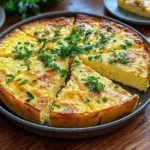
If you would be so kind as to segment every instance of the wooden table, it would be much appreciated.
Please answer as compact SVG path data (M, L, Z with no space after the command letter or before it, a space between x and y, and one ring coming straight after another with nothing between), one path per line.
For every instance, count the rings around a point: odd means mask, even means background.
M100 137L78 140L68 140L56 139L38 136L23 130L14 125L10 122L3 116L0 113L0 150L89 150L99 150L97 149L107 150L150 150L150 114L147 113L150 111L150 105L143 113L132 122L122 129L110 134ZM81 11L98 14L105 15L112 17L105 9L102 0L64 0L62 3L52 7L47 10L44 10L43 12L63 10L72 11ZM146 36L150 40L150 26L132 25L134 27ZM7 28L13 24L19 21L17 18L11 17L7 17L6 21L4 25L0 30L0 32L4 31Z

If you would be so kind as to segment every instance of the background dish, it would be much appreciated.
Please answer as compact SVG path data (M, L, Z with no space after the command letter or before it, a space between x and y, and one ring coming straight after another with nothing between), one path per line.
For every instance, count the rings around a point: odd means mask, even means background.
M15 124L24 129L37 134L51 137L60 138L83 138L92 137L96 136L103 135L116 130L124 126L128 123L143 111L150 101L150 88L148 89L146 93L140 92L138 90L131 88L123 86L121 87L125 88L128 91L132 93L138 94L140 97L139 102L140 100L140 105L138 105L135 111L129 115L116 121L105 124L92 127L82 128L59 128L51 127L44 125L40 125L32 123L21 118L14 114L10 111L3 105L1 104L0 108L0 112L3 114ZM139 32L125 24L118 21L110 18L97 15L95 15L79 12L75 13L71 12L57 12L53 13L49 13L33 17L26 20L22 21L11 27L4 32L0 35L0 39L2 38L11 31L16 28L20 27L21 25L29 23L34 21L37 20L48 18L53 18L63 16L73 16L75 17L77 13L87 14L92 16L106 18L106 19L114 21L123 25L133 30L137 33L138 33L141 38L145 41L148 47L150 47L146 39Z
M0 5L0 29L4 23L6 15L5 16L5 11L4 10Z
M104 0L104 4L106 8L111 14L120 19L127 22L134 24L149 25L150 25L150 19L148 18L142 17L137 15L124 10L118 7L117 0L110 0L112 1L108 0Z

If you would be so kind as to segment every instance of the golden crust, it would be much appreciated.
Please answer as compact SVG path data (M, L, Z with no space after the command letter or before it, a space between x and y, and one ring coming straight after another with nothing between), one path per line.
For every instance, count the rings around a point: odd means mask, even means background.
M97 125L98 123L102 124L116 120L129 114L133 111L137 104L138 98L138 96L129 94L128 92L119 87L115 88L115 84L114 84L109 80L104 77L101 76L93 70L87 66L86 66L81 63L80 65L71 69L72 70L70 79L67 84L63 89L58 97L54 99L50 113L50 122L51 126L62 127L87 127L92 125L93 124ZM98 92L93 92L89 91L88 87L84 85L83 79L91 76L98 77L99 77L99 81L104 84L105 84L105 88L102 91ZM103 102L104 97L108 101ZM78 58L74 59L77 60ZM87 118L89 117L90 119Z
M97 113L92 112L94 113L84 113L78 114L80 113L76 114L64 113L50 112L50 125L54 127L59 127L70 128L74 128L85 127L94 126L99 124L99 113L95 112Z
M105 108L107 109L102 110L101 114L102 116L100 122L102 124L108 123L109 122L114 121L128 115L128 114L132 113L137 105L138 97L139 96L136 96L134 97L123 104L121 105L116 106L109 108Z
M3 88L5 87L0 86L0 93L1 93L0 97L2 102L11 110L21 117L32 122L36 123L41 124L40 115L40 109L33 107L27 103L25 103L17 99L6 90L8 89Z
M96 65L94 69L98 71L96 67L100 67L99 63L106 65L109 61L100 62L96 59L93 65L88 58L90 56L94 57L98 54L111 58L113 54L112 55L111 48L116 49L117 53L124 51L120 45L124 45L127 39L126 51L131 61L128 65L116 63L117 64L109 64L113 72L109 72L107 67L102 68L110 75L108 75L98 72L111 79L116 80L110 77L113 73L117 78L118 71L117 74L111 67L114 66L118 68L126 69L125 72L130 72L130 75L135 73L141 75L141 79L137 76L138 80L133 79L134 82L143 80L143 82L137 82L137 83L146 85L140 89L144 90L148 88L148 84L150 77L150 52L144 41L140 37L137 33L125 27L107 19L92 17L86 15L78 14L74 24L74 18L66 17L62 17L58 18L41 20L22 26L21 30L17 29L13 31L2 39L0 42L0 62L6 62L6 64L0 66L0 77L1 85L0 87L1 99L4 104L14 112L25 119L35 123L42 124L49 120L50 125L56 127L68 127L72 128L77 127L88 127L113 121L132 113L137 104L138 99L138 95L132 95L120 87L116 88L112 81L102 76L92 69ZM73 59L68 58L64 54L65 46L70 46L68 41L66 40L73 29L77 30L84 29L83 34L81 33L78 44L82 47L86 46L90 43L92 46L92 50L87 49L85 52L86 56L77 54L87 66L83 65L82 63L76 67L72 66L71 71L71 76L66 86L64 84L65 77L61 78L61 73L69 70L70 63L72 64ZM99 92L90 92L82 79L89 76L101 77L97 80L105 85L105 89ZM32 42L26 46L29 50L34 51L31 55L31 57L26 59L13 60L15 55L23 49L28 52L25 48L25 41ZM33 93L35 99L29 102L26 102L27 96L26 91ZM12 74L16 78L11 83L7 84L6 81ZM28 84L19 86L23 79L27 80ZM26 63L30 64L30 70L26 70ZM75 54L78 49L75 44L73 48ZM95 47L99 39L101 47ZM61 86L64 86L61 91L56 97L56 93L60 91ZM16 46L17 44L24 48L18 49ZM121 80L124 74L119 73ZM35 77L38 82L32 82ZM53 62L54 61L52 68L49 62ZM107 101L102 100L107 96ZM54 58L50 57L53 53ZM88 37L85 42L85 36ZM80 61L78 57L74 58ZM16 67L18 70L13 71ZM46 56L42 55L39 54L46 54ZM17 73L19 69L20 74ZM44 64L43 59L46 63Z

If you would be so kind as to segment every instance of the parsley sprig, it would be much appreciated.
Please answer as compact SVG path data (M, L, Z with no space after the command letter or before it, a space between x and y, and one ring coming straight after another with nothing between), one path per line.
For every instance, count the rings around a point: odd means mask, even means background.
M99 79L93 76L89 76L89 77L85 79L81 79L83 80L85 85L89 87L87 88L89 88L91 92L99 92L104 89L105 85L97 80Z

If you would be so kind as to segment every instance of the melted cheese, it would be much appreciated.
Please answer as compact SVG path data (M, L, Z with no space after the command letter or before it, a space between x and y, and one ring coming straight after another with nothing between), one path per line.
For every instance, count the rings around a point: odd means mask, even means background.
M111 81L97 73L89 67L84 65L82 63L78 66L72 68L71 76L69 81L66 86L61 92L58 97L59 98L55 98L53 103L51 107L50 117L51 125L61 127L79 127L88 126L88 122L87 124L82 121L84 120L80 120L80 118L84 118L84 115L91 115L91 113L96 113L96 112L100 115L96 116L92 121L91 119L91 124L96 123L98 123L93 121L98 119L100 123L104 123L106 122L100 119L104 117L108 122L113 119L111 118L110 120L105 118L103 112L104 110L112 108L117 106L119 108L117 108L119 113L116 112L116 114L114 118L118 118L119 116L123 115L124 111L120 112L121 109L124 104L128 102L133 100L135 98L137 101L137 97L135 94L134 96L129 93L121 88L120 86L118 87ZM97 77L99 82L104 83L105 87L102 91L98 92L91 92L89 89L82 80L90 76L92 76ZM66 114L72 116L74 115L72 114L78 114L78 115L74 120L78 123L72 124L71 125L71 121L67 115L65 119L64 119L60 117L64 115L62 114ZM134 108L136 103L136 101L132 107L133 110Z

